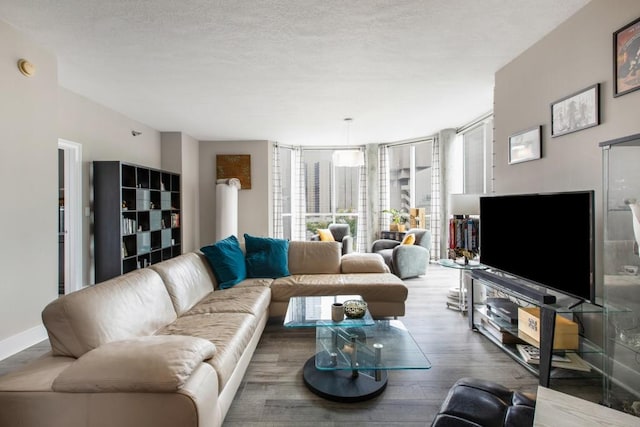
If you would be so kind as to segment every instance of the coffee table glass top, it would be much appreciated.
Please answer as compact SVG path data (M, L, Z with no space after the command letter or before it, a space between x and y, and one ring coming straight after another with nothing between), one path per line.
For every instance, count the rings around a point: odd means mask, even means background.
M429 369L431 364L402 322L395 320L375 320L374 325L361 327L357 326L350 327L332 325L316 328L316 368L320 370L393 370L416 369Z
M346 318L340 322L333 322L331 319L331 307L334 302L343 302L352 299L362 300L361 295L339 295L337 296L313 296L291 297L288 306L284 321L284 326L294 328L304 327L335 326L339 325L344 327L373 325L375 323L368 310L363 318L355 319Z

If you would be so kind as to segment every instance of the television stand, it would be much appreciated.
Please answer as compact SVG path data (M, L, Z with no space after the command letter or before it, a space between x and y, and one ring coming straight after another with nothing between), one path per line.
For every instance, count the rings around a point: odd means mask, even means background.
M535 300L542 304L554 304L556 301L556 296L548 293L545 289L537 286L524 284L518 279L511 278L501 274L488 270L482 271L474 272L474 276L480 279L488 280L498 284L513 292Z
M570 310L571 310L585 303L585 300L581 299L573 303L566 308Z
M604 352L601 345L596 345L578 334L578 343L576 348L575 338L571 341L566 340L566 332L556 335L556 325L560 328L571 322L582 324L582 317L602 316L603 308L580 299L576 304L573 298L569 304L563 297L556 301L556 296L539 286L528 284L501 272L492 272L488 270L474 270L468 273L471 279L467 283L467 292L469 325L472 330L479 332L490 340L533 374L538 375L540 386L549 387L550 379L570 378L597 378L604 369ZM518 323L501 322L499 316L492 315L486 304L488 297L504 297L514 302L520 307L537 308L540 312L530 310L526 313L529 330L535 330L539 334L535 337L524 334L528 327L520 329ZM529 364L518 348L518 344L529 344L539 348L539 361ZM561 351L572 361L568 364L562 365L552 359L554 351Z

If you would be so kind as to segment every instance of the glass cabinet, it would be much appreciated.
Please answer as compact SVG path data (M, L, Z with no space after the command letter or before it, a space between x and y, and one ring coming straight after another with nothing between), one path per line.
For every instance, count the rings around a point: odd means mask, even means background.
M605 395L606 403L613 408L640 416L640 255L639 251L640 239L640 134L630 136L600 143L603 155L604 242L603 251L603 297L606 310L605 337L607 372L605 383Z

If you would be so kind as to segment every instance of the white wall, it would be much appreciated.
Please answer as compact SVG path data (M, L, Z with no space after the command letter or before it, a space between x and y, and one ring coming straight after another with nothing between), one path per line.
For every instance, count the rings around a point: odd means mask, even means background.
M272 228L271 175L272 144L268 141L201 141L199 152L200 218L200 246L211 244L215 239L215 204L216 154L251 154L251 173L252 189L241 189L238 194L238 238L242 242L244 233L259 236L269 236Z
M183 134L182 141L182 162L183 168L181 172L182 198L182 213L183 217L182 224L182 249L183 253L193 251L200 248L200 211L199 207L200 203L199 168L199 149L200 145L198 141L191 137Z
M56 122L57 90L57 66L55 56L0 21L0 136L0 181L2 185L3 202L0 211L0 222L3 226L0 254L0 359L30 344L35 339L45 337L40 318L42 308L57 296L57 248L58 162ZM20 73L16 65L19 58L26 58L36 66L36 74L28 79Z
M198 249L199 233L199 166L198 162L199 148L199 142L193 138L180 132L163 132L161 136L162 158L162 169L181 174L181 227L182 239L181 246L182 254Z
M51 113L58 116L58 137L77 143L82 145L83 164L82 181L82 208L92 207L91 166L94 160L117 160L154 168L160 168L161 151L160 133L153 129L63 88L58 89L59 107ZM82 225L83 233L82 243L83 263L83 285L94 284L93 248L91 230L91 217L84 216ZM132 129L142 133L138 137L131 134Z
M0 21L0 94L0 131L4 138L0 146L0 177L4 184L5 208L0 219L6 225L0 250L2 277L0 284L0 359L9 355L46 337L41 324L41 310L57 296L58 257L57 244L58 167L57 156L58 137L82 144L83 161L82 186L82 207L91 207L90 165L93 160L120 160L156 168L160 167L160 133L155 130L58 86L56 58L10 26ZM82 229L83 281L85 285L93 283L92 256L90 217L83 217ZM28 58L36 67L36 74L30 79L19 73L16 64L21 57ZM130 134L133 129L143 133L135 138Z
M613 94L612 33L640 16L640 3L636 0L617 0L615 9L608 0L593 0L572 17L495 74L494 113L495 132L494 183L496 193L548 192L593 189L596 195L596 272L602 272L603 215L602 210L602 150L598 143L640 132L640 90L614 99ZM601 83L600 100L601 125L576 132L552 138L550 132L550 103L596 83ZM516 132L536 125L543 125L542 156L540 160L508 165L508 136ZM601 277L597 274L597 293L601 294Z
M596 230L596 293L602 296L603 199L602 150L597 144L609 140L640 133L640 91L613 98L613 32L640 17L640 3L636 0L592 0L583 9L521 55L496 73L494 98L495 148L494 186L497 193L546 192L591 189L595 190ZM600 102L601 122L599 126L552 138L550 132L550 103L596 83L601 83ZM537 125L543 125L542 159L508 166L508 135ZM602 336L602 315L583 319L586 334L597 342ZM550 242L550 253L542 260L562 259L562 251L571 250L570 243L563 242L560 235L558 242ZM625 381L640 387L640 375L629 370ZM559 211L558 219L564 218Z

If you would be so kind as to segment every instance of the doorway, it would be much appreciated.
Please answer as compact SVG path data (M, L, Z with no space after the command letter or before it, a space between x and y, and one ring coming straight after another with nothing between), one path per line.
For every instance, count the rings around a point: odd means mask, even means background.
M82 236L81 193L82 185L81 178L82 156L81 145L70 141L58 139L58 170L59 180L58 225L59 270L58 291L59 295L67 294L82 288L82 263L81 242Z

